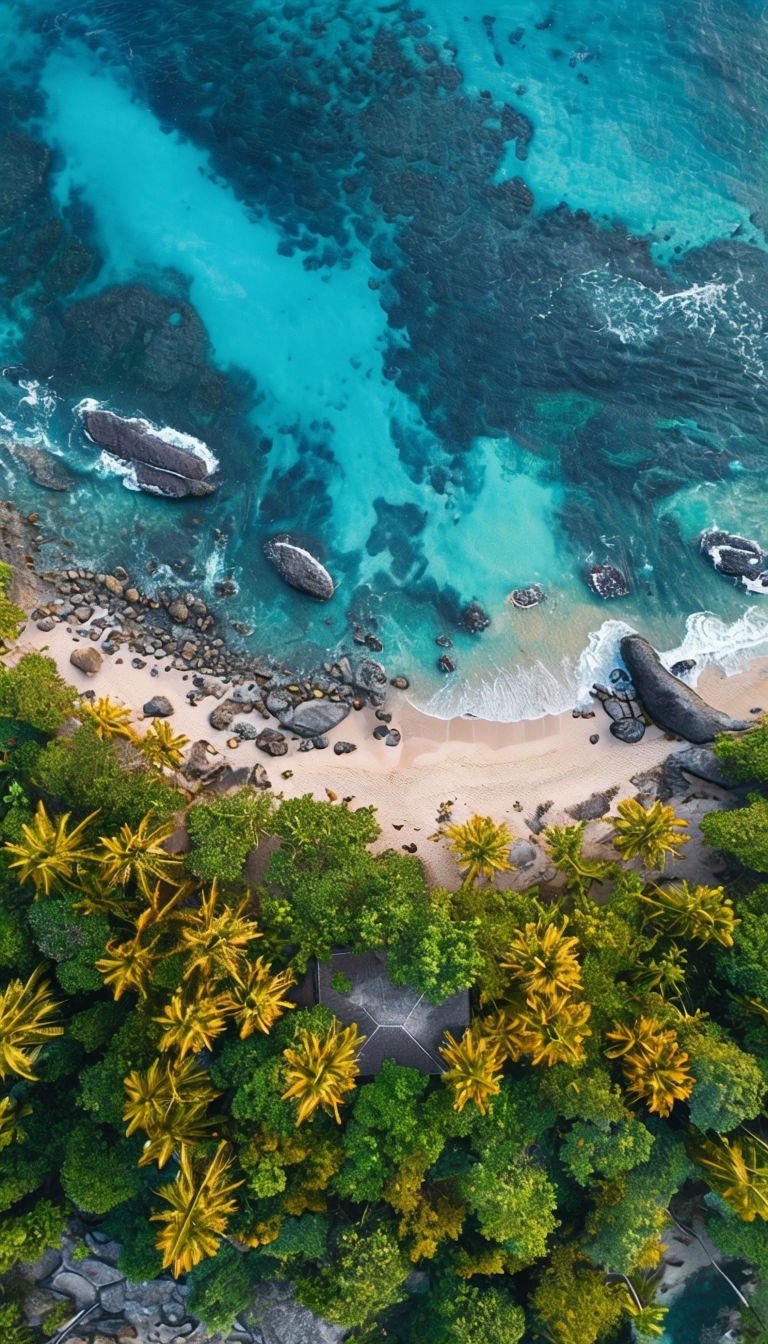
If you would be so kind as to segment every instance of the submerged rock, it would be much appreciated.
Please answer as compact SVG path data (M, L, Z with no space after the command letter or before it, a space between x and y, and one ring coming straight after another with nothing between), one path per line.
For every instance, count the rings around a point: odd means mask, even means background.
M209 494L216 488L209 480L210 472L208 462L192 450L166 441L158 436L149 422L138 418L125 418L108 411L96 409L84 409L81 414L84 431L89 439L100 447L123 460L134 464L136 480L140 487L149 492L172 498Z
M595 565L588 572L586 581L591 589L603 599L616 598L627 596L630 590L628 581L620 569L612 565Z
M631 675L644 708L654 723L664 730L697 744L709 742L720 732L745 731L753 725L748 721L736 720L710 706L693 690L665 669L653 647L640 635L634 634L622 638L620 645L621 656Z
M266 557L275 567L283 580L295 589L319 600L328 601L334 594L334 583L329 573L320 562L307 551L291 542L289 538L283 536L269 539L265 544L263 549Z
M42 449L25 445L14 445L14 454L26 467L30 477L35 483L43 488L59 492L69 491L74 486L74 479L63 464L54 454Z
M465 608L462 614L461 621L462 626L470 633L479 633L490 625L490 618L478 602L474 601Z

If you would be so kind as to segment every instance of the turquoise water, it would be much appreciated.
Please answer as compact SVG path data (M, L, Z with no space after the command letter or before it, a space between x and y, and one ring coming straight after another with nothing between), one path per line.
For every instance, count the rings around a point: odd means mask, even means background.
M517 719L571 707L614 662L618 636L636 627L673 656L717 657L729 666L768 647L768 612L709 570L696 553L697 532L712 524L764 538L766 393L766 26L760 7L738 0L560 5L521 0L513 15L470 4L286 3L90 0L64 11L45 0L16 0L0 14L7 125L31 138L14 148L18 210L0 203L0 359L0 455L11 491L86 563L127 563L206 590L231 573L239 589L226 614L253 627L249 645L305 668L348 646L356 623L382 638L387 667L410 676L414 700L434 713ZM221 489L211 498L173 505L135 492L83 441L73 409L84 396L206 440L220 463ZM261 553L265 538L288 530L325 562L338 584L333 601L321 607L283 588ZM46 446L66 459L76 487L65 497L32 486L13 444ZM631 580L630 597L606 606L583 583L590 563L617 562ZM507 601L511 589L537 582L549 593L542 607L520 612ZM460 631L460 611L477 599L492 619L480 637ZM452 638L457 671L446 679L435 667L437 634Z

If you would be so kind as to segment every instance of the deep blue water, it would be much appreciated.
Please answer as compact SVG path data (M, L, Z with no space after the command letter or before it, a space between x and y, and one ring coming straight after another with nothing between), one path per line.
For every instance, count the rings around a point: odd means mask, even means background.
M765 507L768 88L764 7L752 0L518 1L513 11L470 0L427 0L417 7L360 0L259 4L249 0L86 0L65 10L46 0L12 0L0 10L4 184L0 201L0 362L17 370L0 381L0 456L13 492L88 563L157 565L156 578L207 588L226 573L239 584L230 618L252 625L251 645L307 667L349 644L354 623L378 633L389 669L411 677L415 701L441 716L465 711L508 720L566 708L614 661L617 636L629 625L675 656L731 658L768 650L768 609L707 568L695 549L699 529L714 524L768 540ZM222 485L216 496L179 505L131 492L82 439L73 409L84 396L202 438L219 459ZM285 590L261 553L266 536L290 530L326 563L339 587L326 607ZM44 444L65 458L77 481L68 497L34 487L13 445ZM630 597L605 605L583 583L589 563L617 562L631 579ZM462 634L457 618L472 599L492 617L482 636ZM549 600L528 612L511 607L508 592L538 581ZM437 633L454 639L457 672L447 679L435 670Z

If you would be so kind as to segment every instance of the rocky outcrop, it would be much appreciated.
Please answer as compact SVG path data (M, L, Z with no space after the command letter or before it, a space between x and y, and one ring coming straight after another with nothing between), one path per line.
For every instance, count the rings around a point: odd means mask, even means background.
M761 546L756 541L720 530L707 530L700 535L700 551L720 573L735 577L754 577L763 567L767 557Z
M599 596L604 599L624 597L628 594L630 590L628 581L622 571L613 565L601 564L592 567L587 573L586 580L589 587Z
M13 447L14 456L23 462L33 482L45 489L60 492L66 492L73 488L74 479L58 457L48 451L32 446L17 444Z
M91 441L120 459L134 464L136 480L140 487L150 492L173 498L210 494L216 487L210 480L210 471L207 461L193 451L159 437L149 422L136 418L127 419L105 410L85 409L81 414L84 432Z
M711 742L719 732L743 731L754 725L748 722L734 719L710 706L693 690L666 670L651 645L641 636L634 634L623 638L620 645L621 655L631 676L644 709L653 722L662 729L696 744Z
M266 557L276 568L280 576L288 585L301 592L318 600L327 601L334 595L334 581L321 563L306 550L296 545L286 535L269 539L265 544L263 549Z
M611 720L610 732L617 740L627 743L633 743L641 740L645 732L645 723L642 708L636 696L635 689L622 669L615 669L610 673L611 688L596 683L592 688L592 693L602 704L603 708Z
M477 601L472 601L464 610L461 617L461 626L470 633L479 633L490 625L490 618L483 608Z

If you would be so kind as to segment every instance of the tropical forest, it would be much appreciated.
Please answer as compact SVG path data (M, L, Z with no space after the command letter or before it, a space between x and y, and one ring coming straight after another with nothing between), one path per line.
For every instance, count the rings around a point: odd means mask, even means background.
M0 670L0 1332L4 1344L32 1341L23 1313L24 1267L57 1243L72 1218L120 1243L120 1270L137 1283L168 1275L187 1284L189 1309L211 1334L226 1332L260 1283L287 1280L298 1301L360 1342L479 1344L540 1340L563 1344L659 1340L666 1313L656 1293L665 1235L697 1220L726 1261L752 1267L740 1308L744 1337L768 1342L768 721L715 745L721 765L737 785L734 808L710 812L701 825L708 846L725 860L726 884L695 885L674 876L687 828L667 801L618 800L607 821L603 858L584 847L584 822L548 828L538 837L558 875L552 884L519 892L505 883L512 837L505 824L483 816L444 825L439 840L456 858L454 889L431 888L418 856L380 847L374 808L246 787L230 793L185 793L176 770L186 741L157 719L140 736L119 704L76 695L45 654L29 653ZM441 1071L430 1073L388 1059L367 1075L359 1062L365 1027L339 1018L311 992L315 970L339 950L383 953L392 985L412 987L430 1005L467 991L467 1025L440 1042Z

